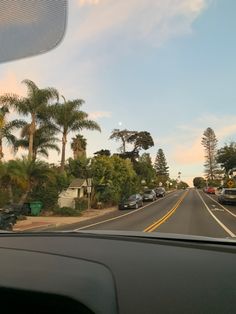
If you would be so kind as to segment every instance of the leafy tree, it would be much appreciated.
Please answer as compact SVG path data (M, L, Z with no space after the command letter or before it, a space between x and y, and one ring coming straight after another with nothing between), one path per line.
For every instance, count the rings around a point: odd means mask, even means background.
M82 135L79 134L75 136L77 137L72 138L71 148L73 151L74 159L78 159L80 157L86 157L86 153L87 141Z
M94 155L99 156L109 156L107 157L111 156L111 154L110 150L105 149L101 149L101 150L94 153Z
M24 79L22 83L26 84L27 90L27 97L19 97L18 95L6 94L0 97L0 101L3 105L10 106L17 110L19 114L26 116L30 115L31 119L29 130L29 150L28 157L31 161L33 157L33 143L35 134L37 127L37 125L44 121L48 119L48 107L50 102L58 99L58 93L56 89L52 88L47 88L41 89L32 81L28 79Z
M193 183L194 187L199 188L203 188L206 184L206 182L204 178L202 177L196 177L193 179Z
M154 143L150 133L146 131L142 131L140 132L136 132L129 137L127 142L133 144L133 151L138 152L143 149L144 150L146 150L154 146Z
M136 131L123 130L115 129L110 137L110 139L122 140L122 145L120 149L121 153L120 152L119 156L124 159L131 159L132 163L133 162L139 157L139 153L142 149L145 150L149 149L150 147L154 146L154 143L152 138L149 132L145 131L138 132ZM132 145L133 147L132 151L127 151L127 145Z
M58 199L59 195L61 191L69 186L71 179L65 172L61 173L56 170L58 169L51 169L51 172L49 177L44 184L33 186L32 190L30 194L30 199L35 200L40 200L43 204L44 210L52 210L57 207Z
M178 184L178 189L185 189L189 187L189 186L186 182L180 181Z
M156 172L157 178L157 183L161 183L160 182L165 185L169 178L169 168L167 165L167 163L165 155L162 149L160 148L158 151L155 159L154 168Z
M117 156L108 157L106 156L99 156L92 159L91 168L91 172L93 175L93 183L95 188L96 196L97 201L101 201L106 203L115 204L119 201L122 196L126 196L131 194L135 192L137 188L137 177L133 168L132 163L128 160L124 160Z
M217 152L216 160L221 166L225 171L227 174L228 172L228 171L234 168L236 168L236 143L234 142L232 142L219 149Z
M151 154L145 153L138 159L138 161L134 163L134 169L138 177L139 177L140 183L144 180L149 187L154 181L155 177L155 171L153 167L150 155Z
M204 163L205 168L205 172L207 179L213 180L217 177L218 167L216 159L217 149L217 145L218 141L216 137L215 133L212 128L208 127L203 133L202 142L201 142L205 150L205 165Z
M3 149L3 140L4 140L9 144L13 146L14 150L15 150L16 137L13 134L14 131L25 126L26 122L25 121L16 119L8 122L6 120L6 116L9 112L9 110L6 106L2 106L0 109L0 159L1 161L4 156Z
M86 179L90 178L91 176L91 172L90 167L91 159L84 156L83 156L76 159L69 158L68 163L68 165L66 165L66 169L68 174L73 176L77 178Z
M133 131L130 131L126 129L122 130L118 129L114 129L111 134L110 139L115 139L117 141L121 141L122 143L121 148L120 146L119 150L122 154L126 153L126 148L128 143L128 139L130 138L130 136L137 132Z
M51 129L50 125L43 125L39 127L39 128L35 130L33 146L33 151L32 160L36 159L38 155L48 158L49 154L48 155L48 150L54 150L58 152L59 155L60 151L60 150L57 144L60 140L54 135L55 133L53 129ZM27 124L22 130L21 135L21 139L16 140L15 143L15 149L16 151L20 147L24 149L28 149L29 145L29 124Z
M52 106L51 115L55 124L55 128L57 132L62 134L62 139L61 162L61 171L64 171L65 163L65 153L67 141L68 134L72 132L76 132L80 131L84 129L91 130L96 130L101 131L100 126L94 121L88 119L88 115L86 112L79 110L84 102L83 100L79 99L68 101L63 97L65 103L61 104L57 104Z

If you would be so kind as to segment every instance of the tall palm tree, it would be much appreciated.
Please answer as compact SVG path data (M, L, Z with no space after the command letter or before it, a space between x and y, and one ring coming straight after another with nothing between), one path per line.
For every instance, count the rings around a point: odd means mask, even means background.
M19 114L26 116L30 116L31 120L29 130L29 146L28 159L32 161L33 153L33 145L34 137L36 130L37 126L40 122L48 119L48 109L50 102L54 100L58 100L58 91L54 88L48 88L40 89L32 80L26 79L21 82L26 85L27 89L27 97L21 97L17 95L11 94L6 94L0 97L0 101L3 105L10 106L17 110Z
M55 138L55 133L53 129L48 125L43 125L36 129L34 136L32 160L36 160L37 156L40 155L44 157L48 158L49 154L48 155L48 150L54 150L58 152L59 155L60 151L60 150L57 144L57 143L61 141L56 137ZM28 149L29 145L29 129L30 125L28 124L22 129L21 134L21 139L16 140L15 144L15 148L16 150L20 147L24 149Z
M87 140L82 136L84 135L77 134L76 137L72 138L71 147L71 148L73 151L74 159L78 159L80 157L86 157L86 152Z
M84 129L91 130L96 130L101 131L100 126L94 121L88 119L88 114L80 109L84 102L83 100L79 99L68 101L62 96L64 103L62 104L58 104L51 106L52 111L52 117L54 121L57 132L62 134L62 139L61 162L61 171L64 171L65 163L65 153L67 141L68 134L72 132L80 131Z
M9 112L9 110L6 106L2 106L0 109L0 162L4 156L3 149L3 140L4 140L15 148L16 137L11 133L14 132L14 131L25 126L26 124L26 122L25 121L16 119L8 122L7 123L6 116Z

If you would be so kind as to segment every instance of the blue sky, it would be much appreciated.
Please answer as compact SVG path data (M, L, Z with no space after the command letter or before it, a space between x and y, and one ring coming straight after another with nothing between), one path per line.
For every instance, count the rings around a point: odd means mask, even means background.
M236 52L235 18L236 4L235 0L125 0L121 1L111 0L71 0L69 6L69 18L66 36L60 46L47 54L2 65L0 69L0 92L13 91L23 95L25 91L20 82L25 78L33 79L40 87L55 86L67 99L82 98L86 101L83 109L102 126L102 133L82 132L88 139L88 155L102 148L110 149L115 152L119 145L107 139L113 128L123 128L149 131L155 140L155 147L149 150L153 158L160 147L164 150L170 167L171 177L176 178L178 171L182 172L182 179L190 183L193 177L203 174L204 153L200 143L203 131L209 126L213 128L219 140L219 147L229 140L235 140L236 134L236 64L235 60ZM50 153L50 161L58 162L60 158L54 153ZM71 154L68 144L67 157Z

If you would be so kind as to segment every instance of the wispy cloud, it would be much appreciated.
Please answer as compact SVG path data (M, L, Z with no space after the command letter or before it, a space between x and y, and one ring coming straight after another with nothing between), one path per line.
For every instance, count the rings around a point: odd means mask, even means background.
M97 120L103 118L109 118L111 117L111 113L106 111L97 111L89 113L89 119Z
M22 96L24 93L24 86L21 84L20 83L19 79L15 72L11 71L6 71L2 76L2 78L0 78L0 94L9 93L14 93Z
M96 5L100 3L102 1L100 0L77 0L78 4L82 6L87 5Z
M203 164L204 160L204 153L203 148L201 144L201 140L204 131L207 127L211 127L214 131L219 142L219 147L229 140L235 140L236 131L236 127L235 123L236 119L236 116L228 115L223 116L211 115L207 114L203 116L198 118L190 124L182 125L177 127L174 134L168 136L167 139L162 139L163 143L168 143L171 147L171 159L177 163L182 165L199 164L197 163ZM195 128L191 125L198 125Z
M86 15L80 25L77 33L79 40L90 40L119 31L124 39L139 40L148 40L155 45L159 45L170 38L179 35L191 33L191 26L194 21L207 6L209 0L131 0L127 1L107 0L100 1L92 0L79 0L78 5L92 4L90 10L86 10Z

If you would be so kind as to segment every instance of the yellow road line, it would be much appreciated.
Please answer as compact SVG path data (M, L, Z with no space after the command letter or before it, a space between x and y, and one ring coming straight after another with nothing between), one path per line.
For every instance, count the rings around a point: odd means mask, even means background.
M182 196L176 203L171 210L166 213L163 217L159 219L155 222L147 227L147 228L142 231L146 232L152 232L156 229L163 223L172 216L181 203L182 203L188 192L187 190Z

